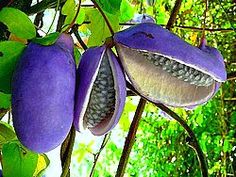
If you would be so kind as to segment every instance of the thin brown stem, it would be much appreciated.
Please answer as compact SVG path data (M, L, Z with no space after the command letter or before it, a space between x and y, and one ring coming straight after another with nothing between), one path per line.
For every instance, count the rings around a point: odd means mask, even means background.
M189 144L192 149L196 152L200 166L201 172L203 177L208 177L208 170L206 161L204 155L196 137L194 133L185 121L181 119L178 115L167 107L162 104L158 104L154 103L156 106L173 118L183 127L188 134L191 140L190 144Z
M202 39L205 38L205 34L206 22L208 7L208 0L204 0L205 4L205 8L204 12L203 16L204 14L203 26L202 35Z
M181 6L182 0L176 0L174 7L171 13L170 17L166 26L166 27L169 31L174 25L173 24L175 23L177 15L178 15L179 11Z
M91 170L90 173L89 177L92 177L97 163L99 157L102 151L108 142L108 141L110 138L111 133L109 133L104 136L103 141L99 150L94 156L94 162Z
M177 114L164 105L162 104L157 104L149 100L146 100L154 104L159 108L165 112L179 123L185 130L188 134L191 140L191 141L189 145L196 153L200 166L201 172L203 177L208 177L208 169L206 161L203 153L200 146L194 133L185 121L180 118ZM128 88L138 95L142 97L135 89L129 82L126 82ZM143 97L143 99L147 99L145 98Z
M64 141L61 147L61 160L62 172L61 177L69 177L70 175L70 166L72 153L75 139L76 132L74 126L72 126L70 132L67 137Z
M76 38L84 50L86 50L88 47L87 46L82 39L78 31L78 25L74 25L72 28L72 32L73 32Z
M59 10L60 0L57 0L57 6L56 7L54 16L51 24L50 25L50 26L46 34L48 34L50 31L53 25L56 18L57 12Z
M81 0L79 0L78 7L75 15L72 21L65 31L67 34L69 31L73 26L74 25L80 10Z
M138 105L129 130L128 134L126 138L125 144L123 150L119 163L116 173L116 176L114 177L123 177L125 172L125 171L128 161L130 153L135 141L136 134L141 117L145 107L146 102L147 101L142 98L141 98Z
M96 0L91 0L94 4L94 5L99 11L103 17L107 25L112 36L114 35L114 32L108 19L104 12L101 8L97 3Z

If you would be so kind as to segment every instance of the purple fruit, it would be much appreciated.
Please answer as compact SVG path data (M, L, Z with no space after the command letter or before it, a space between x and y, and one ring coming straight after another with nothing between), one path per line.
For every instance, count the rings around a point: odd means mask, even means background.
M125 82L124 75L118 62L115 56L112 51L104 46L100 47L96 47L86 50L82 56L77 73L78 79L76 93L75 115L74 124L78 131L82 131L87 128L95 135L104 135L114 127L118 122L120 118L125 103L126 93L126 86Z
M30 43L22 56L13 77L12 88L12 104L13 124L17 135L22 144L29 149L39 153L50 151L62 143L66 137L71 127L73 119L75 83L75 63L73 57L73 39L67 34L61 34L56 43L50 46L44 46L34 43Z
M189 107L198 105L204 103L214 95L218 89L220 83L226 80L226 72L222 56L217 50L209 47L202 48L200 49L191 45L184 41L174 34L167 30L155 24L149 23L144 23L114 34L115 45L124 68L128 76L130 81L136 89L142 95L148 99L156 103L160 102L164 104L176 107Z

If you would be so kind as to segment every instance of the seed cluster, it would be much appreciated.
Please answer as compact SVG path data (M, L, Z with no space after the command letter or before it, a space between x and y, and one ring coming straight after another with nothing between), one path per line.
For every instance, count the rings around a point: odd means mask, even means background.
M158 54L141 51L138 52L140 53L148 59L146 60L148 60L156 66L161 68L165 71L171 74L171 75L191 84L193 84L199 86L209 86L213 83L213 79L212 77L193 68L177 62L177 61L171 59L160 55Z
M85 115L84 120L88 127L93 127L97 125L103 120L112 116L113 113L115 108L115 96L114 81L111 68L108 60L108 56L104 54L98 73L97 77L94 83L90 97L90 99Z

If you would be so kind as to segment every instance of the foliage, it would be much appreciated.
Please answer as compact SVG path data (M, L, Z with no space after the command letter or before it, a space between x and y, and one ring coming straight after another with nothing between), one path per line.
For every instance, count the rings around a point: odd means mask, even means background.
M37 154L28 150L20 144L16 137L12 126L10 113L11 85L11 79L19 58L25 47L26 39L45 45L52 45L58 37L58 32L65 31L74 19L79 3L73 0L67 0L66 3L56 4L58 0L44 0L37 4L30 6L31 1L23 0L22 4L30 8L24 8L10 1L6 4L0 1L0 112L0 138L1 162L4 176L8 177L23 176L27 177L34 176L42 176L49 163L49 159L43 154ZM205 32L208 44L218 48L224 57L227 71L229 80L222 84L221 89L213 99L206 104L198 107L193 110L171 109L185 120L194 132L207 159L209 176L216 177L236 176L236 111L235 100L236 96L235 77L236 70L235 27L235 5L233 0L217 1L209 1L205 22ZM177 176L201 176L198 160L194 151L190 148L189 139L184 129L174 120L158 109L153 104L147 103L138 130L135 143L131 153L126 171L126 176L138 177L154 176L158 177ZM127 22L133 18L134 14L141 13L146 13L154 17L158 25L166 25L175 4L175 0L157 1L150 6L143 0L95 0L107 17L114 32L130 26ZM112 132L111 137L105 148L101 153L94 172L94 176L114 176L120 159L125 139L137 105L137 97L127 97L125 108L118 126ZM176 21L173 26L172 31L188 42L196 46L198 45L203 32L205 1L189 0L183 0ZM79 14L75 21L82 39L88 47L101 45L112 35L105 21L98 9L90 6L80 6ZM100 141L90 141L77 143L74 148L71 169L71 174L77 176L88 176L94 161L94 157L99 150ZM49 19L40 17L40 13L46 13L49 8L55 8L59 4L60 17L56 19L57 30L50 30L51 34L43 33L47 30L43 24ZM83 50L79 43L76 43L75 54L77 63ZM38 15L32 17L33 13Z

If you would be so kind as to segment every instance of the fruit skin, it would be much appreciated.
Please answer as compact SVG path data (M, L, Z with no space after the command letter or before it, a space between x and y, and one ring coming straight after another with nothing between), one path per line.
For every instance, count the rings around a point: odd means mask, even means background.
M174 34L158 25L150 23L142 23L120 32L116 33L114 36L115 45L124 68L132 84L139 93L151 101L156 103L160 102L167 105L177 107L192 107L207 102L215 94L219 87L221 82L226 81L226 71L222 56L219 57L220 53L216 53L207 51L202 48L198 48L191 45L184 41ZM143 71L138 72L148 72L150 68L147 68L144 60L138 65L142 58L137 59L137 52L133 55L136 57L128 57L135 51L142 51L160 54L161 55L173 59L178 62L191 67L211 76L215 80L211 87L200 88L202 92L198 92L196 87L196 92L192 92L195 88L191 87L188 88L187 84L183 82L174 82L165 80L166 82L153 81L156 78L150 79L152 76L146 76L147 78L143 77L143 83L137 80L129 68L136 65L136 68L141 68ZM166 90L161 90L162 92L155 91L155 93L150 92L151 88L147 88L148 83L151 79L152 83L163 84L165 89L168 88L173 88ZM198 98L188 102L186 100L185 93L189 91L188 98L196 93L200 96L204 91L204 95ZM175 91L175 87L186 88L184 92L179 88L179 94L174 93ZM182 100L178 102L173 101L175 99ZM131 66L127 63L136 63ZM146 88L142 85L146 82ZM154 86L149 84L149 87L153 87ZM129 49L129 55L126 54ZM188 89L192 90L191 93ZM214 51L218 51L215 48ZM151 64L147 64L148 67ZM160 71L158 74L162 74ZM180 83L182 87L179 87ZM170 91L171 95L168 95Z
M34 43L30 43L20 59L16 70L13 77L12 86L12 104L13 124L18 138L24 146L31 150L40 153L47 152L58 146L66 137L71 127L73 119L75 82L75 63L73 57L73 40L68 34L61 34L56 43L50 46L44 46Z
M109 61L112 63L113 72L115 77L114 79L117 84L115 90L116 88L116 108L114 113L110 119L104 120L96 126L90 129L91 133L97 136L103 135L107 133L112 129L113 129L118 122L120 118L125 104L126 94L126 84L123 72L115 56L110 49L105 46L97 47L90 48L83 53L77 72L77 77L76 98L74 120L74 125L77 131L83 131L83 115L85 111L88 104L89 99L91 90L93 83L96 78L96 75L103 56L106 51L110 57Z

